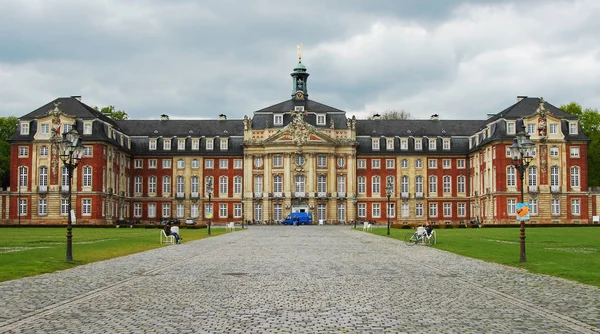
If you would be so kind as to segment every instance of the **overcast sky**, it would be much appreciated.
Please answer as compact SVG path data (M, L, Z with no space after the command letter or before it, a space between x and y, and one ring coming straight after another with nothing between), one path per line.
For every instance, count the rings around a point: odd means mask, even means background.
M308 85L310 98L360 117L392 109L408 111L414 118L426 118L435 113L446 119L483 119L489 113L497 113L516 102L516 95L541 96L556 106L574 101L591 108L600 108L600 0L548 1L525 0L505 1L398 0L212 1L182 0L0 0L0 116L21 116L61 96L81 95L85 104L101 106L112 105L138 119L158 119L163 112L174 118L215 118L223 112L230 119L250 115L254 111L291 98L292 81L290 75L297 62L296 45L302 43L302 60L310 74Z

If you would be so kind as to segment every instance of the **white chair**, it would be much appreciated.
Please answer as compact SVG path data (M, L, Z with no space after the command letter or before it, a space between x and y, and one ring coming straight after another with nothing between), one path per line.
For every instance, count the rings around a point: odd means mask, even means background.
M175 237L172 235L167 236L164 230L161 230L160 237L160 243L163 244L174 244L175 242Z
M229 222L231 223L226 224L226 231L235 231L235 223L233 222Z
M369 225L370 225L369 223L365 221L363 224L363 231L366 231L368 226Z
M367 224L367 231L372 231L372 224Z
M324 220L322 219L319 220L319 225L324 225Z

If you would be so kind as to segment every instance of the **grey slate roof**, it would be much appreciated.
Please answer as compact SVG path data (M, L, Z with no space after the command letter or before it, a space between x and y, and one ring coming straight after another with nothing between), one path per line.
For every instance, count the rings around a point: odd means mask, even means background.
M512 105L494 116L488 119L486 123L492 122L501 118L512 120L521 118L533 115L536 111L539 105L540 98L534 97L526 97ZM545 101L544 105L545 109L551 113L554 117L575 120L577 119L577 117L569 114L549 103Z
M293 110L295 106L304 106L305 110L308 114L304 118L305 122L319 128L330 128L332 119L334 124L334 129L347 129L347 119L344 111L329 106L312 100L307 99L302 101L298 101L290 99L282 102L254 112L252 120L252 129L278 128L282 128L293 122L293 116L289 112ZM283 115L283 125L274 126L273 122L273 114L289 113ZM326 114L326 121L325 125L316 125L316 114Z
M417 137L430 136L440 136L444 137L455 136L470 136L486 124L484 120L412 120L357 120L356 126L357 136L369 136L373 137L378 136L394 137L392 136L406 137L413 136Z
M68 115L73 116L79 119L83 119L87 120L92 119L99 119L110 124L118 129L118 127L115 121L98 111L85 104L73 97L60 97L29 113L21 117L20 120L32 120L41 117L47 116L49 111L55 108L55 103L59 103L58 108Z
M299 105L303 105L306 111L319 113L324 112L344 112L343 110L337 109L327 105L308 99L301 101L297 101L290 99L262 109L255 111L256 112L288 112L294 110L294 106Z
M131 136L147 136L151 138L160 136L169 137L198 137L205 136L210 137L223 136L227 137L232 136L243 136L244 126L242 120L121 120L116 121L123 131Z

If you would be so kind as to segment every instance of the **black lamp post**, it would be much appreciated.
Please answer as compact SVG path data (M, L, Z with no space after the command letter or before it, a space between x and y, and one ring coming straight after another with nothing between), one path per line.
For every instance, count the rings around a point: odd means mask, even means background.
M357 208L358 200L356 194L356 192L352 198L355 210L354 228L355 230L356 228L358 216Z
M393 188L393 186L390 178L388 178L386 187L387 203L387 211L386 215L387 219L387 235L390 235L390 217L389 219L390 213L390 198L392 194Z
M208 235L211 235L211 220L212 216L214 213L212 209L211 200L213 188L212 179L212 177L209 177L206 184L206 191L208 195L209 201L209 206L210 214L208 222Z
M521 202L524 203L524 175L526 170L533 158L532 151L534 144L530 139L530 135L525 132L525 126L523 125L521 130L514 139L510 148L513 165L518 171L521 183ZM520 262L526 262L525 239L525 224L524 220L520 220Z
M244 198L243 193L242 191L241 198L241 203L242 215L242 219L241 228L244 229Z
M73 261L72 252L72 217L73 219L71 202L72 190L72 184L73 172L81 160L84 150L81 140L81 138L75 129L72 129L63 135L63 139L59 142L60 156L61 159L68 172L68 214L67 237L66 259L67 263Z

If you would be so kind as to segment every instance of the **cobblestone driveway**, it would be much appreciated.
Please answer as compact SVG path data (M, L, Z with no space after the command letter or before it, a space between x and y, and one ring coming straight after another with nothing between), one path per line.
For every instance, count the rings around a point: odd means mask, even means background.
M600 289L560 279L466 258L421 246L409 247L398 241L342 227L327 226L277 227L255 227L221 236L168 247L46 275L0 283L0 333L302 333L459 332L490 333L600 333Z

